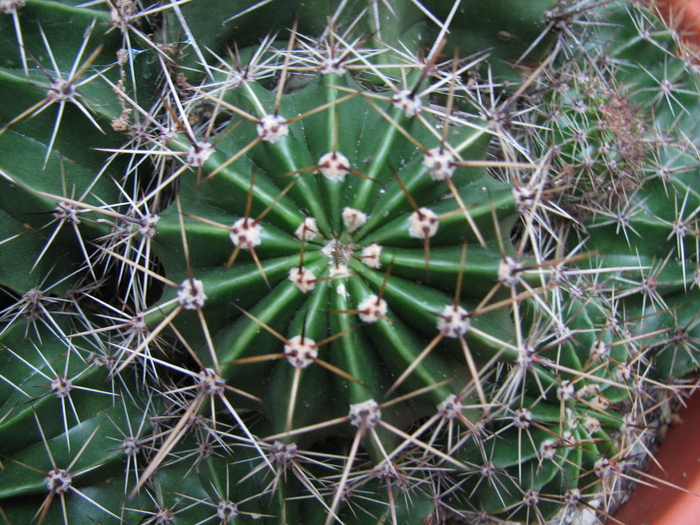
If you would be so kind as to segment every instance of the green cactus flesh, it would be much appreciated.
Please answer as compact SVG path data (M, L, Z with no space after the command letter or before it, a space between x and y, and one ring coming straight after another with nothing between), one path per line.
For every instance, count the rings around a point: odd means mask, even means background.
M698 304L697 76L690 63L673 55L679 45L650 12L621 3L591 8L571 2L501 0L497 2L330 2L184 2L143 9L133 2L91 3L1 0L0 7L0 91L11 94L0 110L0 283L0 514L8 524L448 523L453 520L543 523L614 510L623 481L641 467L638 457L655 437L657 407L675 396L697 366Z

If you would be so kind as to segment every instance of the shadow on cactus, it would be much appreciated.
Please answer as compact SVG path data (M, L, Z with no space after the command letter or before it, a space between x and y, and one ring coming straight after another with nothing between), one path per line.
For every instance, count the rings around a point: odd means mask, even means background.
M513 21L474 2L436 2L432 12L417 2L322 5L317 11L270 1L222 6L202 0L145 9L132 2L84 5L27 1L3 3L1 88L16 95L0 115L3 233L0 248L4 308L1 319L0 506L7 523L429 523L505 521L533 523L609 515L656 437L658 407L681 393L684 375L696 367L697 238L696 141L691 97L697 90L694 70L671 54L675 44L651 13L624 5L588 7L541 0ZM59 44L61 18L81 27L80 38ZM235 29L256 15L270 21L258 35ZM649 85L670 71L675 92L661 95ZM640 64L638 47L652 49L665 60ZM519 2L502 1L499 13L518 8ZM471 31L477 15L492 20ZM212 8L205 24L201 8Z

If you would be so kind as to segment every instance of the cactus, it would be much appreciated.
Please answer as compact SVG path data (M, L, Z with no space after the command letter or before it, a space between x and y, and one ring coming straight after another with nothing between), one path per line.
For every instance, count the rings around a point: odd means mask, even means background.
M0 317L0 509L6 523L198 523L330 523L571 522L593 513L604 520L614 509L658 436L658 413L683 392L697 364L698 249L696 70L676 54L678 40L649 9L625 3L499 0L489 7L476 0L421 2L173 2L147 8L129 0L77 4L69 0L1 0L0 89L10 95L0 109L0 284L3 296Z

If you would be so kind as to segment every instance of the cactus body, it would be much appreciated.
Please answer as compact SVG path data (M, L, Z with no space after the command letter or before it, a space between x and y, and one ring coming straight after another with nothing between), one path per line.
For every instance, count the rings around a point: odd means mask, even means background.
M0 506L7 523L445 523L452 518L530 523L574 519L593 507L604 517L616 504L621 481L638 468L637 455L654 438L653 414L697 366L697 187L696 72L673 53L675 43L652 13L623 4L589 9L564 2L481 2L387 3L191 2L143 10L129 1L76 7L73 2L3 2L0 26L0 89L13 95L0 111L0 278L4 301L0 321ZM77 29L62 40L65 20Z

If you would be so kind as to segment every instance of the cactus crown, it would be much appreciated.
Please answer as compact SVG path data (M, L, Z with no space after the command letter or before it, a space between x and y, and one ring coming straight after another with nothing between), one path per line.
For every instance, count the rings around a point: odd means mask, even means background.
M147 8L135 2L1 1L0 87L11 96L0 111L0 279L3 301L0 316L0 510L8 523L444 523L450 520L536 522L576 519L592 511L604 518L616 507L622 487L656 437L658 407L677 396L697 364L698 231L696 71L679 40L648 9L627 3L499 0L491 6L479 1L291 2L173 2Z

